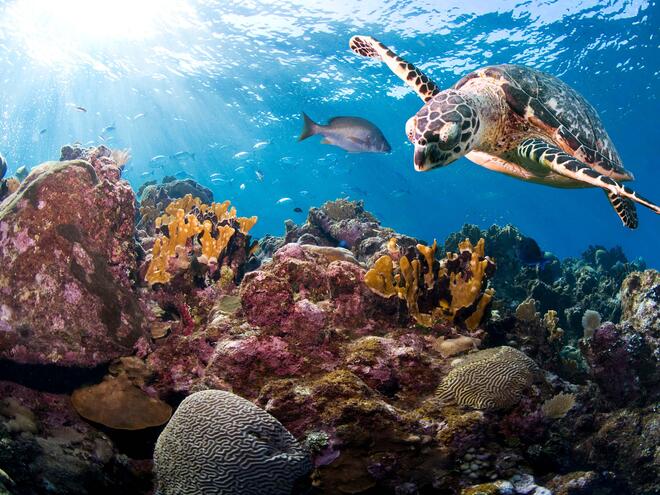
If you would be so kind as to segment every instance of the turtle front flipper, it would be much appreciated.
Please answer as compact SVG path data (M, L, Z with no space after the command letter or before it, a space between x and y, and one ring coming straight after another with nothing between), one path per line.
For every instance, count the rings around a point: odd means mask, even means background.
M610 203L622 221L624 226L632 229L636 229L638 225L638 220L636 208L634 202L629 199L624 198L607 190L604 191Z
M604 189L608 194L608 198L623 221L625 225L634 229L637 222L633 220L631 207L626 205L623 200L630 200L640 204L660 215L660 206L656 205L649 200L639 195L634 191L609 177L600 174L591 167L565 152L556 146L539 139L532 138L523 141L517 148L517 153L522 157L547 167L556 173L580 182ZM617 198L622 200L621 205L613 202ZM621 214L620 209L626 213L626 218Z
M425 102L430 101L434 95L441 91L436 84L412 64L405 61L386 46L374 38L369 36L353 36L350 41L349 45L352 51L361 56L378 59L386 63L391 70L407 84L414 89L420 98Z

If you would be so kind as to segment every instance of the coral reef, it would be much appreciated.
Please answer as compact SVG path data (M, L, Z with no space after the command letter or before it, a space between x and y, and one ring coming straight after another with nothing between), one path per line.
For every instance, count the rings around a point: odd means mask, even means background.
M248 232L255 219L238 219L228 203L214 203L209 191L190 180L144 186L137 227L134 194L120 177L127 155L107 148L64 147L61 162L37 166L0 205L0 471L0 489L12 494L153 493L152 453L159 432L155 459L160 493L208 493L198 482L224 476L228 483L243 483L242 493L293 491L321 495L463 493L647 494L660 492L658 452L660 274L627 261L619 249L590 248L580 259L559 260L511 226L481 230L468 225L444 241L445 251L383 227L361 204L340 199L312 209L301 227L288 221L284 238L265 236L255 257Z
M620 248L606 249L601 246L591 246L579 259L569 258L560 261L549 252L530 259L528 251L530 240L511 224L504 227L493 226L484 231L473 225L464 225L462 230L449 236L445 242L445 252L456 251L460 242L467 238L473 243L484 237L490 255L498 267L490 282L496 293L494 308L504 313L511 312L527 298L534 298L539 304L538 308L544 315L549 309L557 312L559 326L575 338L581 338L583 333L582 318L586 310L598 311L604 321L618 322L621 316L621 308L619 300L619 290L625 277L634 271L646 268L642 261L629 262Z
M154 455L154 469L157 479L157 488L162 495L186 493L203 495L208 493L258 495L263 493L289 495L298 480L308 474L312 466L308 455L277 420L248 401L228 392L210 390L192 394L182 402L172 419L158 438Z

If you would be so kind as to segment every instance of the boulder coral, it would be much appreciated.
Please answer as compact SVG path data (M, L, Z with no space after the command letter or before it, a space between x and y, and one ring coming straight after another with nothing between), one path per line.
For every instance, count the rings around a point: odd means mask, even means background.
M312 465L308 454L276 419L250 402L229 392L210 390L194 393L185 399L159 437L154 451L154 468L159 493L163 495L204 495L208 494L229 495L239 494L250 495L260 495L266 493L274 495L289 495L297 482L311 471Z
M135 212L133 194L128 183L119 179L120 171L106 155L86 161L49 162L34 168L18 189L0 204L0 312L0 357L22 363L91 367L130 353L135 343L145 333L143 313L133 289L130 276L137 269L133 238Z

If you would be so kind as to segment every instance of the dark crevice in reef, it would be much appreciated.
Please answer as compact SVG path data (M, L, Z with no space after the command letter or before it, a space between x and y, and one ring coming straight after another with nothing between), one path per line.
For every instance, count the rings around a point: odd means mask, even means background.
M11 381L38 391L60 394L67 394L84 385L100 382L108 371L108 365L104 364L93 368L73 367L65 367L52 364L45 365L35 364L25 364L15 363L8 360L0 360L0 380Z

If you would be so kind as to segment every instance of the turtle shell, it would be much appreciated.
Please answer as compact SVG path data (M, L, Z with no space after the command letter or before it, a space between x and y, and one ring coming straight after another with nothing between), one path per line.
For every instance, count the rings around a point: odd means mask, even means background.
M479 77L492 79L502 88L507 103L513 112L526 120L550 138L566 152L585 162L604 175L620 174L630 175L623 166L620 158L595 109L576 91L556 77L543 72L522 66L506 64L486 67L467 75L455 84L453 88L458 89L470 80Z

